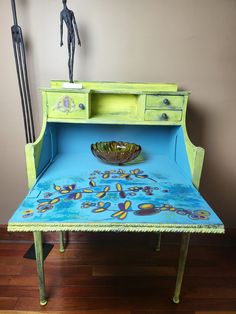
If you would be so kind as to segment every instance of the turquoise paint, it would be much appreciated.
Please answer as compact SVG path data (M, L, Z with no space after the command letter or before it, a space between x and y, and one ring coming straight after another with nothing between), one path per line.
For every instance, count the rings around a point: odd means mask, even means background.
M58 124L50 123L48 127L49 140L44 143L41 154L47 156L50 147L54 147L50 166L38 178L35 185L11 219L9 223L61 223L65 222L92 223L103 222L130 223L174 224L213 225L223 226L221 221L195 188L191 181L191 176L181 127L146 126L106 125ZM90 151L90 144L99 141L108 141L110 140L122 140L136 143L141 145L144 162L122 166L108 165L95 158ZM121 183L122 191L117 191L117 183ZM108 188L110 189L100 198L101 193ZM129 175L128 179L122 176L122 172ZM107 178L103 177L105 173L110 175ZM91 181L95 182L97 186L92 186ZM89 193L83 189L90 189ZM68 193L62 194L67 189ZM140 173L135 169L141 169ZM164 207L165 203L170 207ZM79 199L74 199L79 195Z

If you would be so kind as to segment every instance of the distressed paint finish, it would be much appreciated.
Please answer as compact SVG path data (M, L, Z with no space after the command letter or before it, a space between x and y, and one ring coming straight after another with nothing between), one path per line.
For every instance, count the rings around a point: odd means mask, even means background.
M40 158L43 143L45 130L46 129L47 121L47 115L46 98L46 94L42 92L43 115L43 118L41 131L37 140L33 143L26 144L25 148L26 160L26 168L27 170L28 186L30 190L33 186L36 180L37 176L37 170Z
M145 121L156 121L164 123L168 122L170 124L177 123L175 122L180 122L182 118L182 111L180 110L167 110L169 109L162 110L159 109L155 110L146 110L145 113L144 117Z
M82 83L84 89L93 90L130 90L132 93L132 90L137 91L137 90L142 91L148 91L153 90L163 92L161 91L176 92L177 90L177 85L175 84L165 83L167 84L159 83L140 83L118 82L95 82L75 81L75 83ZM61 89L62 88L62 84L66 82L67 81L54 81L52 80L50 86L51 84L51 88L57 88Z
M146 100L146 109L162 109L166 110L175 109L182 109L184 100L184 98L185 97L181 96L164 95L156 94L158 95L153 94L155 95L147 95Z
M119 124L158 125L180 125L183 127L187 152L191 170L193 184L197 187L199 186L204 156L204 149L193 145L190 140L187 133L185 120L188 97L189 92L177 92L177 84L135 83L105 82L82 82L84 89L76 91L82 97L86 99L86 118L84 118L84 114L77 119L72 113L63 114L62 112L55 113L50 117L49 113L56 104L56 101L51 101L51 97L63 93L65 95L69 94L69 90L65 92L61 87L64 81L51 81L51 85L52 89L42 89L43 101L43 123L42 130L38 139L35 143L26 145L26 157L28 180L29 187L32 187L36 179L36 171L40 155L43 139L43 135L46 128L46 122L57 122L62 123L66 121L68 123L95 123L108 124L106 123ZM118 94L124 95L132 95L136 100L131 101L129 107L124 114L119 112L115 115L111 114L114 107L116 112L119 104L119 99L114 102L115 106L113 107L112 96L117 99ZM151 112L145 109L154 108L163 109L168 106L162 102L167 98L170 100L171 109L182 108L182 119L179 120L180 113L173 110L169 114L172 118L165 120L161 119L157 119L158 111ZM100 98L100 102L109 95L111 107L109 112L105 113L106 108L98 108L99 100L99 94L106 94ZM52 95L48 100L48 94ZM93 108L93 100L95 104L95 108ZM178 122L176 119L176 114L178 117ZM70 92L75 93L74 89ZM166 113L164 110L162 113Z

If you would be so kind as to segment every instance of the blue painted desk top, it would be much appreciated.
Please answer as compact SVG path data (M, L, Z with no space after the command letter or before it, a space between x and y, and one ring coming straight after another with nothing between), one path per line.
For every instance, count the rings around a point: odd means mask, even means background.
M178 164L170 147L173 136L182 131L177 128L171 132L166 129L147 127L125 127L124 133L120 130L117 135L117 127L105 126L69 126L61 126L57 131L60 141L57 154L48 167L41 175L23 202L9 221L9 231L60 231L65 230L84 231L130 231L151 232L156 231L179 232L225 232L221 221L192 184L186 157L181 158L183 164ZM123 166L116 166L105 164L95 158L90 152L90 144L98 140L123 139L125 133L125 140L135 142L141 145L143 149L143 161Z

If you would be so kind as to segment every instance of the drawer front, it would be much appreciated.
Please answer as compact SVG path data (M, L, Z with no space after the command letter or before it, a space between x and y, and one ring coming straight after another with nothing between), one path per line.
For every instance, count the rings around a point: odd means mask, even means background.
M182 96L178 96L160 95L147 95L146 100L146 109L174 109L179 108L180 110L183 106L184 101L184 97Z
M71 118L82 119L86 119L87 118L88 104L88 100L87 94L79 93L70 93L72 92L66 93L51 92L47 94L48 116L50 118L70 119Z
M146 110L145 113L145 120L148 121L154 121L169 122L167 123L174 122L180 122L182 118L182 111L180 110Z

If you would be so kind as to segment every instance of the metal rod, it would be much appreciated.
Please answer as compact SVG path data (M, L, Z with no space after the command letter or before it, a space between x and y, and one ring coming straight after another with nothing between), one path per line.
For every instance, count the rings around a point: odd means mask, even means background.
M25 47L23 39L22 42L22 55L24 63L25 74L26 88L28 100L29 107L28 105L29 111L29 119L31 132L32 138L32 142L34 142L36 138L35 137L34 123L32 110L31 99L30 91L29 86L28 74L27 67L25 51Z
M175 291L173 299L173 302L177 304L180 300L179 299L181 289L183 278L185 267L188 250L189 242L190 238L190 234L188 233L183 233L182 236L180 250L179 261L177 275Z
M30 131L29 118L29 113L28 106L29 106L27 98L26 83L25 81L24 70L22 62L21 45L20 43L17 43L17 49L19 64L20 76L23 93L24 104L26 113L26 120L29 136L29 141L32 142L32 136Z
M15 4L15 0L11 0L12 9L13 15L13 17L14 25L18 25L17 19L16 8Z
M25 104L23 96L23 92L21 84L20 75L19 65L17 53L17 49L16 47L17 45L18 44L13 41L13 46L14 54L16 62L16 66L18 82L20 93L21 101L23 116L24 126L25 132L26 142L29 143L29 136L27 124L26 119L26 113Z
M35 249L36 261L38 276L39 285L40 301L40 305L44 306L45 305L47 304L47 301L45 293L45 285L44 266L43 256L42 237L42 232L37 231L35 232L34 233L34 239Z
M22 31L20 27L17 22L17 16L16 11L15 0L11 0L14 24L11 28L13 44L14 54L16 65L18 80L19 87L20 91L21 101L23 114L25 133L27 143L35 141L35 134L33 116L32 109L30 92L28 78L27 67L24 42Z

